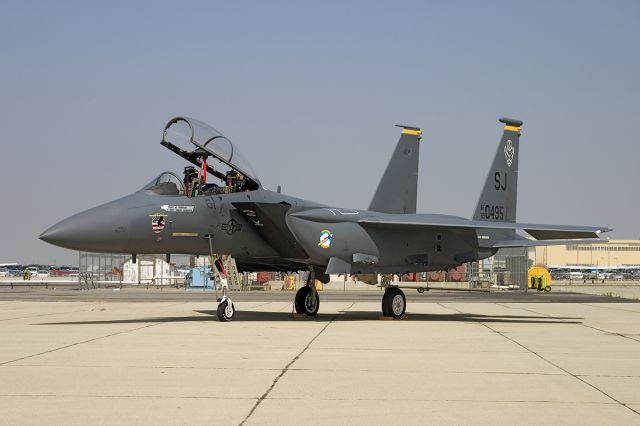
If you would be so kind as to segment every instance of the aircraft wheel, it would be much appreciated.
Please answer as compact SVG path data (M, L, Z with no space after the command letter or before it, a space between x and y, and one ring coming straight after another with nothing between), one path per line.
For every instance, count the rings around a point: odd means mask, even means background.
M391 287L386 290L383 296L382 303L382 308L383 316L388 317L392 317L396 319L402 318L404 316L406 308L406 299L403 291L396 287Z
M318 312L320 302L318 294L309 286L306 286L299 289L296 294L295 299L295 309L298 314L304 314L308 316L316 316Z
M545 288L544 286L544 292L550 292L551 290L551 288L548 284Z
M231 300L227 299L218 304L217 311L217 315L219 320L223 322L232 321L235 314L235 308Z
M425 289L423 288L419 288L417 289L418 293L424 293Z

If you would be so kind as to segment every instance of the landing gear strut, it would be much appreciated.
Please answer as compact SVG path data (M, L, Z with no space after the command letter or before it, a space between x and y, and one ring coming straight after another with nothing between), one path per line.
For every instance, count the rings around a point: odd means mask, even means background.
M390 287L385 290L382 300L382 312L384 317L390 317L397 319L404 317L406 306L406 298L403 291L396 287Z
M235 308L232 301L228 295L228 287L227 272L221 258L213 253L213 234L207 234L206 237L209 241L209 245L211 266L211 273L210 277L214 279L214 287L217 295L218 284L222 289L222 297L218 299L217 316L220 321L224 322L232 320L235 314Z
M306 285L298 290L295 296L294 304L296 313L311 316L316 316L319 310L320 300L315 285L315 275L312 269L307 279Z
M219 320L223 322L232 321L235 314L235 308L232 301L228 295L228 282L224 272L221 261L218 258L215 263L215 267L218 269L218 273L216 279L222 287L222 297L218 300L219 304L217 308L217 315ZM214 285L218 285L217 281Z

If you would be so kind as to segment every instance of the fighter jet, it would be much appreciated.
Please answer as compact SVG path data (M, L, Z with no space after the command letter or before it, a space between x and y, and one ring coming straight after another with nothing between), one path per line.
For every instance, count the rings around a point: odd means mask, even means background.
M262 271L308 271L307 284L297 291L294 302L296 313L314 316L319 312L320 299L314 284L316 279L327 284L330 274L396 274L446 270L493 256L501 248L557 244L598 242L601 232L611 231L608 227L526 224L516 222L518 159L522 121L502 117L503 133L471 219L443 214L416 214L417 182L419 145L422 131L416 127L400 125L401 135L368 210L340 208L292 197L265 188L248 162L235 145L221 133L203 122L188 117L175 117L165 126L161 144L190 163L181 177L171 172L164 172L132 194L69 217L46 230L39 237L46 242L73 250L112 253L147 254L229 255L236 259L239 272ZM382 298L382 312L385 317L403 318L406 308L406 299L402 290L395 286L388 286ZM221 321L233 320L236 310L223 280L223 297L219 299L218 316Z

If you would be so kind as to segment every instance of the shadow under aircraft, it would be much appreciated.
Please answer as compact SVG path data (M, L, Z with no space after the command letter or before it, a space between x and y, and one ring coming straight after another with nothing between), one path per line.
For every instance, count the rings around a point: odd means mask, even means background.
M556 317L521 315L487 315L467 313L433 314L423 313L411 313L410 317L411 321L448 322L471 322L494 323L559 324L581 324L582 317ZM89 325L122 324L166 323L175 322L203 322L215 320L217 315L217 311L205 311L194 311L198 315L186 316L153 317L106 320L96 320L40 323L35 325ZM323 322L332 322L378 320L378 315L371 311L357 311L347 310L336 313L317 315L314 321ZM290 321L291 314L283 312L253 311L237 313L237 320L244 322L258 322L267 321L271 322Z

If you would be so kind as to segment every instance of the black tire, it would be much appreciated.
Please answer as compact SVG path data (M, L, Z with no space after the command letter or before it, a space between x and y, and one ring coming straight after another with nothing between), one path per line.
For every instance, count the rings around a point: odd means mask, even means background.
M404 316L406 309L406 298L403 291L396 287L391 287L386 290L383 296L382 303L382 310L383 316L388 317L392 317L396 319L402 318Z
M425 289L421 287L417 289L418 293L424 293Z
M551 286L547 285L544 289L544 292L550 292L551 290Z
M232 302L228 300L226 300L218 304L217 313L218 319L222 322L232 321L235 314L235 308Z
M320 299L318 294L312 288L308 286L304 286L297 291L295 298L295 309L298 314L304 314L308 316L316 316L318 312L320 303Z

